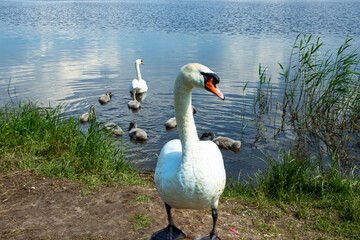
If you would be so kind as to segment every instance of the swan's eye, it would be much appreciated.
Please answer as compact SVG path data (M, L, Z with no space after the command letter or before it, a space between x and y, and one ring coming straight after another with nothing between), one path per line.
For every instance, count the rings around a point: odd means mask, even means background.
M213 85L216 86L220 81L219 77L214 73L199 72L201 73L201 76L202 74L204 78L204 82L206 83L210 80L211 80Z
M226 98L224 96L218 87L217 85L220 81L220 78L214 73L207 73L201 72L202 76L203 74L204 81L204 85L205 89L213 93L223 100Z

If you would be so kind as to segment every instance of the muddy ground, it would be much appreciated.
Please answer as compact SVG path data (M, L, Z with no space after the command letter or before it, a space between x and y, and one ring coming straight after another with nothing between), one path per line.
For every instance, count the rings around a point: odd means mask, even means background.
M167 218L163 203L157 193L155 187L126 186L112 187L104 187L96 191L88 191L85 185L75 182L55 180L37 176L27 170L0 174L0 239L149 239L153 233L167 225ZM219 207L218 234L223 239L313 239L318 237L328 239L328 236L303 227L304 223L294 217L294 212L288 209L260 209L253 205L246 204L242 201L222 198ZM176 225L189 235L186 239L191 239L208 234L212 226L211 211L179 210L173 209L173 217Z

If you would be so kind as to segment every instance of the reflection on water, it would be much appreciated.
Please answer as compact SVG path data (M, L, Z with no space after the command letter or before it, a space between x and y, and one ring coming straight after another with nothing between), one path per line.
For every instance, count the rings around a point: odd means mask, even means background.
M154 168L157 155L164 144L171 139L178 138L177 131L165 131L164 122L174 116L172 91L175 78L181 66L189 62L200 62L219 74L221 80L220 87L227 98L224 102L205 92L195 89L193 93L193 105L198 109L195 118L199 134L205 131L212 131L219 135L242 140L241 152L222 151L228 173L237 174L241 168L244 174L264 168L264 163L255 156L262 156L256 148L275 153L278 145L261 134L272 135L272 124L257 124L253 122L252 106L254 101L254 92L258 85L258 63L267 66L275 82L281 83L277 63L286 63L296 35L301 32L308 32L322 37L329 47L338 46L347 34L354 36L359 36L360 2L333 3L315 2L265 2L180 1L133 2L125 1L1 1L0 6L0 99L3 104L9 101L8 93L19 100L28 98L46 104L67 103L69 115L78 116L88 111L90 105L94 103L99 121L117 123L124 131L133 120L150 135L146 143L130 142L126 131L122 141L130 146L128 156L141 162L144 168ZM129 86L132 79L136 77L134 62L137 58L142 58L146 64L141 67L142 76L147 82L149 88L146 98L142 100L142 108L138 111L128 110L127 103L130 99ZM111 91L113 96L109 104L101 106L97 99L107 91ZM291 134L285 133L284 138L292 138ZM274 88L274 102L277 96ZM243 88L248 81L247 89Z

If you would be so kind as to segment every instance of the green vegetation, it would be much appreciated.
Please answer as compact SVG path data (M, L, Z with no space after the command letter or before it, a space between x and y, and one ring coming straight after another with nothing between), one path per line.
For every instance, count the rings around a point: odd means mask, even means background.
M281 132L290 131L295 134L294 142L291 143L289 151L281 150L277 159L264 152L264 161L269 166L265 172L259 172L244 183L233 178L229 179L224 196L238 198L253 202L261 208L270 208L275 205L285 209L292 208L296 218L308 222L308 227L317 231L329 233L336 238L346 238L359 239L360 233L360 177L356 157L359 153L360 119L360 77L358 64L360 57L356 50L351 50L351 39L346 39L335 53L327 52L321 53L323 45L319 38L312 42L312 36L300 35L296 38L288 68L280 64L282 78L284 83L282 103L277 102L274 108L272 100L272 93L275 88L271 82L271 77L266 78L266 69L259 68L260 83L254 105L254 111L258 120L264 115L274 114L274 127L279 126L274 133L275 138L280 138ZM323 163L322 159L324 155L330 160L328 166ZM280 112L280 125L277 121L277 117ZM264 126L260 121L259 125ZM289 228L294 228L293 224Z
M358 139L360 131L360 78L359 65L360 57L357 49L350 48L352 39L347 38L343 44L334 52L323 50L324 46L318 37L314 42L311 36L299 34L295 41L290 60L287 67L280 64L282 78L284 82L279 94L284 96L282 102L277 102L275 108L274 127L276 123L276 118L279 111L281 122L277 130L276 135L288 130L293 131L297 137L297 147L303 151L313 152L317 149L320 153L318 157L322 157L322 152L326 151L330 156L335 154L344 161L351 160L351 152L359 148ZM256 113L260 115L269 113L273 109L272 94L274 87L271 83L271 77L267 78L266 72L259 66L260 84L254 107Z
M87 134L81 130L81 125L78 119L65 117L61 106L54 108L39 108L36 104L28 103L16 108L10 108L6 107L0 110L0 147L0 171L8 171L16 169L30 169L44 175L73 180L80 180L87 183L91 186L95 186L104 184L125 183L135 183L141 181L131 164L124 157L124 150L122 146L118 144L100 124L94 120L90 122Z
M149 202L147 203L151 202L151 200L149 196L145 195L139 195L135 200L139 202Z
M265 160L268 165L267 171L257 173L254 178L245 183L233 180L228 182L228 186L223 195L227 197L245 199L252 202L265 209L275 205L283 205L290 206L294 209L294 213L297 219L310 221L309 227L316 230L334 234L336 236L351 238L358 238L360 231L360 176L354 173L355 169L347 174L342 172L339 164L334 164L331 168L326 170L321 168L313 161L309 158L304 158L297 154L290 151L286 152L282 151L280 155L279 159L273 159L267 155Z
M146 228L152 225L152 221L151 217L150 217L146 215L139 214L135 214L133 218L134 222L133 229L133 231L138 231L142 229Z

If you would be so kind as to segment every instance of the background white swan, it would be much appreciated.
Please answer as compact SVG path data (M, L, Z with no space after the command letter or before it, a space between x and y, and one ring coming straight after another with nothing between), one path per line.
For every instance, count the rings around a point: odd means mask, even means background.
M226 177L222 155L216 144L211 141L199 141L194 120L191 99L192 88L195 87L205 89L224 99L223 95L217 86L220 80L217 75L208 68L200 64L192 63L183 66L175 82L174 91L174 105L178 131L180 139L172 140L165 144L161 151L158 160L154 178L157 190L160 196L165 203L169 221L169 225L165 228L153 234L152 239L179 239L187 236L186 234L176 227L173 222L171 215L171 208L201 209L212 208L213 228L209 235L198 239L219 239L216 233L217 211L219 198L222 193L225 186Z
M145 80L142 79L140 69L140 64L144 64L142 60L141 59L137 59L135 62L135 66L137 77L137 79L133 79L130 85L130 92L132 92L134 88L135 89L137 94L138 93L141 94L147 91L148 89L147 85Z

